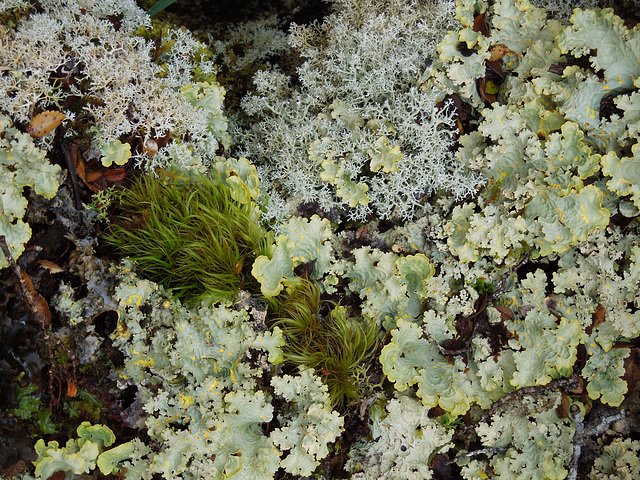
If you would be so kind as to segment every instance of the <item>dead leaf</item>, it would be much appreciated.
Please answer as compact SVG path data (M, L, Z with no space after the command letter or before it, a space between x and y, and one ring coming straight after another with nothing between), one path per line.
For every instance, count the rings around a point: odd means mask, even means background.
M32 137L36 138L44 136L57 128L66 117L64 113L57 111L44 111L33 118L28 126L27 131Z
M32 282L29 276L21 269L20 270L20 274L25 283L25 284L30 295L33 297L35 296L35 290Z
M64 480L66 473L64 470L59 470L51 475L47 480Z
M493 62L502 59L503 56L508 53L514 53L505 45L501 44L495 46L491 48L490 52L490 56L488 60L489 62Z
M490 103L491 104L495 102L496 102L496 95L488 93L486 90L486 79L485 77L478 79L478 90L482 99L486 102Z
M77 149L73 148L75 149L71 150L72 158L76 171L77 176L86 184L86 162L82 157L77 151Z
M76 397L77 393L77 387L75 383L71 380L67 380L67 397L72 398Z
M506 75L504 70L503 70L501 61L490 61L485 61L486 71L486 77L495 81L493 82L500 82L504 79Z
M94 183L103 177L102 171L105 168L98 162L86 162L82 156L80 150L76 144L70 143L68 150L75 169L75 173L90 190L94 192L97 192L106 188L105 186Z
M103 174L103 177L109 182L114 183L122 181L126 175L126 168L115 168L106 170Z
M592 324L585 329L586 333L591 336L592 330L605 321L606 317L606 310L601 305L597 305L596 309L592 316Z
M438 405L435 406L429 409L428 413L428 417L431 418L436 418L447 413L443 408Z
M48 304L47 302L41 294L37 293L34 298L36 313L39 318L45 327L49 327L51 320L51 316Z
M29 295L32 299L33 305L33 312L43 324L46 327L50 326L51 316L48 304L42 295L36 292L31 279L21 268L20 273L23 279L24 283Z
M85 183L92 183L101 178L102 177L102 173L97 171L89 171L85 173Z
M619 342L615 342L611 347L611 349L621 349L630 348L634 347L634 344L627 342L617 341Z
M500 312L502 321L508 320L512 320L514 316L512 311L508 308L500 305L496 305L494 308Z
M37 263L41 266L47 270L52 274L61 273L65 271L65 270L60 267L55 263L48 260L39 260Z
M569 66L569 64L567 63L560 63L556 64L553 64L549 67L548 72L554 74L558 75L562 75L564 71L565 68Z
M627 382L627 395L624 397L627 398L635 392L640 381L640 349L636 348L631 348L630 353L624 360L625 373L622 378Z
M298 276L304 278L309 278L313 271L316 264L316 259L314 259L309 262L297 265L294 269L294 273Z
M489 36L489 32L488 28L484 14L480 14L474 18L473 27L472 26L473 31L482 33L483 36L487 37Z
M556 407L556 413L560 419L567 418L569 415L569 397L563 392L561 392L561 400L560 404Z
M545 305L546 305L549 310L556 310L558 306L558 301L556 297L552 296L547 296L544 300Z
M358 241L364 241L365 238L367 234L367 227L363 225L358 228L355 234L355 239Z
M576 395L581 395L584 391L584 381L582 377L577 377L577 384L575 387L571 388L568 387L564 389L565 392L569 394Z
M454 477L453 468L450 460L448 454L438 453L429 461L429 466L432 470L434 479L437 480L452 480Z
M243 259L241 258L235 265L233 269L236 274L240 274L242 270L243 266Z

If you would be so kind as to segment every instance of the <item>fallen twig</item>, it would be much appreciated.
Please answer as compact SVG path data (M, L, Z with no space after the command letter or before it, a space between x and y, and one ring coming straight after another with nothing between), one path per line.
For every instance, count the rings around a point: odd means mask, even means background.
M474 423L466 426L455 433L452 439L456 439L460 437L470 430L474 429L479 423L483 422L492 416L497 409L513 399L526 395L534 395L547 390L557 390L569 388L574 388L578 383L578 376L575 374L568 378L554 380L546 385L523 387L518 390L509 393L492 404L488 411L484 414Z
M576 405L572 405L571 410L571 414L575 424L575 432L573 442L573 452L567 480L576 480L578 473L580 456L585 437L598 436L602 435L609 427L611 423L615 422L622 419L626 416L626 412L624 408L620 412L603 417L598 424L585 429L584 421L583 421L579 407Z
M499 280L493 293L491 293L489 297L489 301L492 301L500 297L504 292L505 285L508 278L526 263L529 261L529 254L527 251L522 258L505 273L501 276Z
M456 456L455 458L447 462L447 464L451 464L456 463L466 458L471 458L479 455L493 453L497 453L507 451L508 447L492 447L471 451L461 455Z
M597 425L585 429L584 436L597 436L601 435L609 429L609 425L613 423L626 417L627 413L625 409L622 409L620 412L603 417Z
M576 480L578 472L580 455L581 455L581 450L584 440L584 425L580 410L580 408L576 405L572 405L570 411L575 424L575 431L573 441L573 452L570 464L568 480Z

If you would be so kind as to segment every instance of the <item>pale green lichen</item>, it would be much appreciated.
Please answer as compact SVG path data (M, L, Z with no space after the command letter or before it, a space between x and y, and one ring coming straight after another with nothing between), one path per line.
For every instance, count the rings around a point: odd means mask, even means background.
M352 446L345 468L357 479L431 479L434 461L457 463L464 479L559 479L568 477L579 424L594 422L598 407L623 407L631 395L625 375L639 331L640 255L638 216L637 134L640 130L637 27L629 29L609 10L575 11L572 27L554 19L525 0L457 0L455 15L460 28L445 35L454 11L439 4L442 22L414 24L428 2L349 2L340 0L322 27L293 27L291 42L304 56L297 90L285 74L267 71L256 74L256 91L244 100L245 109L259 120L236 138L255 163L215 155L226 126L216 114L221 109L223 92L215 83L190 83L182 92L183 99L203 116L200 126L211 135L203 147L177 137L156 160L215 169L235 200L243 204L259 199L278 219L276 243L252 265L264 296L295 295L301 268L325 296L349 301L331 311L346 318L347 307L376 320L384 345L379 355L386 390L377 387L359 403L361 419L369 418L370 434ZM279 468L292 475L320 475L317 467L339 447L344 420L327 404L327 388L311 370L282 375L284 337L277 327L267 330L259 296L247 294L239 305L225 303L186 309L156 286L123 268L114 292L120 317L113 341L125 354L125 366L119 372L119 385L136 384L144 411L142 423L151 441L148 447L135 440L126 478L273 478ZM637 476L637 442L608 433L598 441L591 478L631 479ZM454 117L442 110L430 116L434 102L446 93L456 94L476 108L467 132L460 132L458 152L450 156L451 138L433 124L453 125ZM500 64L507 73L492 103L479 98L477 82L487 75L487 60L496 44L509 47ZM301 202L313 201L325 209L348 206L350 219L365 220L372 210L393 222L343 223L335 210L322 217L283 219ZM423 59L433 58L433 38L444 36L438 61L429 69ZM489 35L474 30L475 17L484 12ZM77 317L79 306L68 300L61 309ZM604 98L618 108L609 114L599 111ZM583 55L586 63L558 66ZM357 391L364 391L368 378L363 375ZM423 29L428 24L437 26L438 35ZM413 47L422 55L407 58Z
M267 297L272 297L278 295L284 287L297 282L294 272L296 266L313 262L313 268L308 278L317 279L326 273L333 258L333 252L329 239L333 236L329 221L315 215L308 220L300 217L294 217L279 228L280 234L276 239L276 243L272 247L271 259L265 255L258 256L253 264L252 271L253 276L260 282L262 293Z
M603 454L597 458L588 478L591 480L631 480L640 476L640 441L628 438L626 439L616 438L608 445L602 446Z
M64 479L69 480L91 472L97 466L103 475L116 474L120 472L121 468L119 464L130 457L135 449L134 444L130 442L119 445L110 449L105 449L113 444L116 438L111 429L104 425L92 425L88 422L83 422L77 428L78 439L72 439L67 442L65 447L60 447L58 441L51 441L46 443L41 439L36 442L35 448L38 458L34 463L35 467L35 474L37 478L47 479L57 472L64 472Z
M28 202L24 195L24 187L31 187L34 192L46 198L52 198L58 190L59 182L57 177L60 167L50 163L46 158L46 152L36 147L31 137L12 126L11 120L6 116L0 114L0 235L3 235L14 260L18 258L24 250L25 245L31 236L31 228L23 219L27 208ZM4 255L0 253L0 269L10 265Z
M351 449L346 469L353 474L351 478L361 480L374 478L388 480L394 479L419 480L427 480L432 478L431 471L425 467L434 453L447 451L450 446L448 443L452 436L452 432L447 430L428 414L430 409L415 399L403 394L398 394L383 406L378 404L374 409L371 431L374 442L360 442Z
M113 140L108 142L99 149L102 155L101 162L105 167L109 167L114 163L117 165L122 165L126 164L131 156L131 146L127 143L123 144L118 140Z
M302 202L317 201L324 210L347 207L349 217L362 221L372 212L381 218L416 218L426 197L440 190L452 191L458 199L474 193L483 180L453 158L449 149L452 141L451 129L454 125L450 106L436 107L437 92L427 80L431 72L430 63L436 56L435 45L453 25L453 6L451 2L403 0L385 4L383 12L377 2L339 2L339 7L317 28L295 24L289 37L290 44L304 60L298 71L298 89L281 71L260 71L254 76L255 91L243 98L243 109L256 120L245 130L238 130L237 140L242 153L261 165L261 177L269 202L266 206L269 215L280 219L292 213L291 206ZM277 201L283 198L291 202Z
M200 470L206 470L209 479L242 478L271 479L280 466L291 472L310 474L329 451L327 446L341 433L343 418L329 407L327 389L311 371L302 372L299 376L272 377L273 393L261 388L262 380L282 358L283 337L279 327L269 331L260 328L259 314L252 322L248 312L226 303L190 310L171 301L153 284L138 279L125 268L119 271L120 281L115 294L120 303L120 321L113 340L126 354L125 366L119 373L121 381L137 384L146 414L144 420L149 436L160 445L144 460L150 470L167 477L199 475ZM277 412L280 428L267 434L264 427L275 418L272 397L284 400L285 406ZM143 327L152 318L155 326L152 332ZM142 313L149 306L150 313Z

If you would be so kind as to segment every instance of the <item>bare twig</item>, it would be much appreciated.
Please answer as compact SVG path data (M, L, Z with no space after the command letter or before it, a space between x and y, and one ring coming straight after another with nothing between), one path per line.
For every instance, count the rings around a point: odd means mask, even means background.
M0 247L12 270L19 283L20 289L26 304L42 322L41 313L37 308L35 301L19 267L17 265L10 251L4 235L0 235Z
M500 297L504 292L505 285L508 278L525 264L529 261L529 257L530 253L526 252L522 258L505 273L501 276L499 280L495 290L489 297L489 301L492 301Z
M598 436L602 435L609 427L611 423L615 422L626 417L626 412L624 408L619 412L614 414L608 415L600 419L597 425L586 428L583 421L579 407L573 404L571 408L571 413L575 426L575 432L573 442L573 452L569 470L568 480L576 480L578 475L579 461L581 453L581 449L585 441L585 437Z
M577 405L572 405L570 411L575 424L575 430L573 442L573 452L570 465L568 480L576 480L578 475L579 461L581 453L581 448L584 441L584 425L581 414L580 409Z
M452 439L459 438L470 430L473 430L480 423L485 421L489 418L501 407L505 404L516 398L528 395L535 395L541 392L549 390L559 390L569 388L575 388L578 384L578 376L575 374L568 378L554 380L546 385L524 387L509 393L492 404L488 411L479 418L475 423L468 425L456 432Z
M60 141L60 148L69 172L69 175L72 183L74 198L74 205L76 210L80 211L83 207L82 202L80 198L80 190L77 178L77 169L74 160L74 153L71 149L71 145Z
M456 463L466 458L471 458L480 455L486 454L503 452L508 450L508 447L492 447L472 451L461 455L456 456L455 458L447 462L448 464Z
M597 425L585 429L584 436L597 436L601 435L609 429L609 425L626 417L627 413L625 409L622 409L620 412L603 417Z

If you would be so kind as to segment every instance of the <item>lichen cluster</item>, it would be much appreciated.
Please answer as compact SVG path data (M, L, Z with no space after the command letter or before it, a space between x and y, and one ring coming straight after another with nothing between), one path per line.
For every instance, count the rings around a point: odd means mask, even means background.
M636 409L640 296L640 27L629 27L612 11L581 0L572 15L561 1L461 0L333 1L331 14L314 24L290 26L286 46L273 18L243 27L209 47L183 30L153 30L143 12L129 1L44 0L37 10L0 32L2 73L0 77L0 153L2 229L17 257L30 237L23 222L26 185L47 198L56 194L58 169L44 158L61 138L83 140L85 158L127 176L114 197L106 238L128 259L109 268L84 269L96 288L80 295L63 283L56 300L60 317L78 329L95 300L118 314L110 340L125 358L113 374L120 389L134 389L136 400L128 410L142 436L116 447L97 439L108 427L84 425L65 448L55 441L37 443L36 476L46 478L58 468L71 478L96 468L128 479L271 478L286 475L371 479L443 479L452 468L464 479L635 478L639 465L638 419L624 413ZM223 113L225 92L215 78L214 51L230 75L256 73L239 109ZM65 112L64 133L32 138L15 127L27 124L36 112L53 108ZM24 5L17 0L3 7L6 12ZM277 68L274 54L288 59Z

